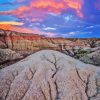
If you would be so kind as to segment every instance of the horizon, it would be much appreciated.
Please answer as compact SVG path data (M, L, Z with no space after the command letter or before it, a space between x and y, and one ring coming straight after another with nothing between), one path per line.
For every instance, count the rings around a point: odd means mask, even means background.
M39 34L31 33L23 32L10 30L0 29L0 31L9 31L14 32L20 34L26 34L24 35L28 34L26 35L31 35L35 36L36 35L46 38L52 38L56 39L56 38L69 39L100 39L99 37L88 37L90 38L86 37L80 37L82 38L78 37L64 37L56 36L52 37ZM17 36L16 35L16 37L17 37ZM19 37L19 36L18 35L18 37Z
M16 31L25 33L35 33L41 35L43 35L49 37L53 37L72 38L100 38L100 19L99 21L100 15L100 1L98 0L75 0L45 0L33 0L29 1L25 0L6 0L4 1L0 1L0 28L6 30Z

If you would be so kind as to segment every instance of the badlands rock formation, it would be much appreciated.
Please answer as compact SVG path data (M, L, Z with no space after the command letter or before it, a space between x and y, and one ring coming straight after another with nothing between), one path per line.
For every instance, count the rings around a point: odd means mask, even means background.
M6 66L16 62L24 58L24 56L19 53L16 52L9 49L0 49L0 69Z
M94 52L88 54L80 58L80 60L86 63L92 64L95 65L100 66L100 47L99 50L97 50Z
M89 53L97 51L96 49L100 48L100 39L95 39L97 38L91 39L85 39L65 38L55 37L57 38L50 37L52 38L43 36L37 34L39 33L34 34L28 33L22 33L8 30L4 30L0 29L0 48L4 49L7 48L17 52L26 57L26 56L38 51L41 50L49 49L50 50L55 50L65 53L65 54L78 59L80 58L80 55L81 55L81 57L85 56L83 55L85 54L79 54L78 54L80 49L77 48L82 48L84 51L84 47L87 53ZM95 63L91 63L91 61L87 62L91 64L98 65L100 64L98 63L99 59L98 58L100 57L96 57L98 61L96 63L96 64ZM81 59L83 60L80 60L87 63L84 59L84 58ZM96 48L91 48L91 47L95 47ZM81 52L83 53L85 51ZM76 47L76 51L75 49ZM92 62L94 62L93 60Z
M19 59L24 57L22 56L18 53L16 53L16 52L9 49L0 49L0 63L4 62L5 61Z
M83 46L87 45L86 40L82 39L84 40L80 39L82 40L75 39L61 38L53 38L45 37L40 35L36 35L39 33L35 34L25 33L21 33L17 32L4 30L0 30L0 48L9 48L13 50L17 50L28 51L37 51L42 49L46 49L59 50L59 45L61 44L66 45L71 47L72 46Z
M0 100L100 100L100 68L92 65L86 64L85 64L66 55L56 51L48 50L42 50L22 60L15 64L9 66L1 70L0 71Z
M30 51L37 51L44 48L50 48L48 47L53 48L51 47L56 48L56 46L48 41L44 36L36 35L38 34L23 33L16 32L3 30L0 30L0 48L8 48L14 50Z

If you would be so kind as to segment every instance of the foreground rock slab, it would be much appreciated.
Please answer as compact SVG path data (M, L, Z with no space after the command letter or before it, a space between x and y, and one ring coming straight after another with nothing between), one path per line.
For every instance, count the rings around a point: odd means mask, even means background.
M85 64L66 55L56 51L50 50L42 50L22 60L15 64L9 66L1 70L0 71L0 100L100 100L100 68L92 65L86 64Z

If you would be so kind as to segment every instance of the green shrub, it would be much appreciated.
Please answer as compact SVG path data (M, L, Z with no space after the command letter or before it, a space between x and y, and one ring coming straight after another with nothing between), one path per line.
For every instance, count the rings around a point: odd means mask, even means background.
M75 58L79 59L81 57L85 56L87 53L88 52L82 49L79 49L76 53Z

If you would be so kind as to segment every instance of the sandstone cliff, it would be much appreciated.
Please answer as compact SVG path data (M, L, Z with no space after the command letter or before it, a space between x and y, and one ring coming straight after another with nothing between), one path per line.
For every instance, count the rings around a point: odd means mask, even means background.
M0 70L0 100L100 100L100 68L92 65L86 64L85 64L66 55L56 51L48 50L45 50L38 52L22 60L17 63Z
M15 50L31 51L37 51L43 48L55 47L56 46L48 41L47 40L44 36L41 36L36 34L24 33L20 33L12 31L8 31L2 30L0 32L0 43L1 41L0 46L2 48L6 47L4 48L9 48Z
M9 48L15 50L31 51L37 51L43 49L49 49L58 50L60 49L59 46L60 45L62 44L68 46L72 47L75 46L82 46L82 47L87 45L86 41L83 39L84 40L80 39L82 40L76 39L60 38L51 38L42 36L35 34L26 33L22 33L11 31L4 30L0 30L0 47L3 48Z

